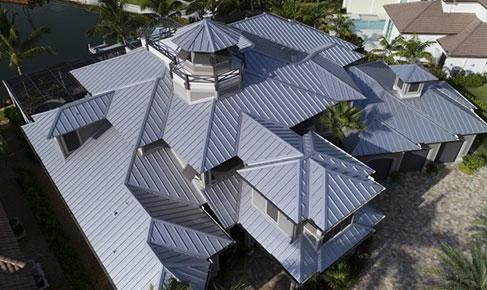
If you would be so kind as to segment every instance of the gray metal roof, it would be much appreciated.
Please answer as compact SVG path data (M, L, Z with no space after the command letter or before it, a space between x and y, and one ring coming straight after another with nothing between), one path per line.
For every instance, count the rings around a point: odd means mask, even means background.
M276 58L272 56L274 50L268 49L266 52L255 49L245 53L246 59L246 70L263 78L271 78L291 86L310 91L331 100L342 101L362 99L365 98L345 70L341 67L318 55L297 63L290 63Z
M301 150L301 140L300 136L284 127L276 126L272 124L267 126L263 121L260 122L243 113L241 120L240 138L239 142L238 155L247 165L253 165L302 157L304 156Z
M143 82L161 77L165 68L158 57L148 51L144 48L138 48L124 55L116 57L71 71L74 76L80 83L83 87L93 95L113 90L118 88L132 85L139 82Z
M143 209L130 191L125 187L124 183L128 167L134 151L116 129L112 127L95 140L91 139L66 159L60 154L58 146L54 140L46 138L56 115L56 111L50 111L34 116L34 122L23 126L23 130L62 196L95 253L102 262L105 269L116 287L120 289L148 289L150 283L158 286L163 273L163 264L148 245L147 240L151 218L149 214Z
M433 82L426 84L420 97L401 99L393 89L394 75L392 71L385 63L376 62L349 68L350 73L362 91L367 97L367 100L355 102L357 106L362 109L362 116L366 123L366 130L346 141L354 155L368 155L391 152L400 152L418 149L418 144L427 143L435 143L453 141L457 140L457 135L463 135L487 133L487 124L474 113L471 104L449 86L441 82Z
M385 188L368 177L372 170L364 165L357 166L358 161L347 155L337 148L331 147L327 141L317 148L328 148L328 155L311 150L311 145L301 146L305 143L310 143L309 134L304 137L299 136L284 126L268 121L252 121L250 116L244 115L242 119L242 128L249 127L241 130L240 135L238 156L249 166L237 171L247 182L286 214L289 218L298 223L307 218L311 218L320 229L327 230L370 200ZM293 142L295 146L284 147L282 142ZM277 141L273 137L278 136L273 132L278 132L284 137ZM292 149L291 154L280 148ZM313 143L319 143L320 139L316 138ZM269 143L258 142L256 140L265 140ZM256 156L260 158L261 162L256 162Z
M105 93L96 96L85 98L75 102L69 103L59 108L58 113L54 120L53 124L47 138L56 137L89 125L105 118L108 112L109 107L115 92L111 92Z
M337 44L347 49L353 50L356 48L353 44L332 36L319 30L296 21L289 20L269 13L264 13L230 24L231 26L239 29L259 36L270 40L294 49L307 52L331 43Z
M162 147L149 153L147 156L140 156L140 154L135 154L132 166L129 171L127 181L127 185L157 194L169 199L177 200L181 202L198 206L204 203L205 199L192 183L181 175L182 169L179 165L177 160L174 155L170 152L170 149Z
M304 282L314 273L323 271L358 244L362 240L374 231L373 228L360 224L354 222L334 237L316 250L305 237L301 235L297 239L293 241L270 221L265 215L252 205L251 198L251 188L248 184L243 183L241 196L239 221L246 231L272 255L276 258L279 262L294 279L300 283ZM369 214L369 211L357 213L360 221L369 220L375 220L376 216L363 217L364 214Z
M206 187L203 192L210 206L217 217L224 227L228 228L236 224L238 220L240 204L240 196L242 181L239 175L235 174L219 182Z
M397 65L391 65L390 67L393 72L403 81L407 83L422 82L434 81L438 80L437 78L420 65L416 64L401 64Z
M236 45L240 42L248 42L248 40L241 40L243 37L239 31L219 22L211 20L210 18L204 18L204 19L189 25L179 28L175 34L170 40L182 49L186 51L194 52L213 53Z
M153 250L164 264L164 265L174 276L179 277L180 280L188 282L194 290L202 290L206 289L207 282L211 264L208 260L177 252L171 250L166 248L151 244ZM160 279L164 281L167 279Z

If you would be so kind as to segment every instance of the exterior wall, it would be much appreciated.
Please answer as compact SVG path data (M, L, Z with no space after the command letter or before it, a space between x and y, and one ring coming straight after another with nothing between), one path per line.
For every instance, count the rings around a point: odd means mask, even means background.
M412 2L421 1L419 0L344 0L341 7L346 9L348 14L363 14L376 15L383 19L386 18L387 14L383 8L384 5L390 4Z
M397 153L389 153L385 154L373 155L358 157L357 158L364 163L375 160L380 159L392 159L393 161L389 174L395 171L398 171L400 167L404 154L405 153L399 152Z
M487 72L487 58L468 58L452 57L448 57L445 62L443 67L450 71L454 69L462 69L468 72L478 73L482 73Z
M480 20L484 22L487 22L487 8L482 5L479 3L471 2L473 3L446 3L442 0L442 7L444 12L447 13L475 13Z
M477 135L465 135L467 136L463 136L464 140L464 142L457 157L455 162L460 162L466 154L468 154L475 140L476 136Z

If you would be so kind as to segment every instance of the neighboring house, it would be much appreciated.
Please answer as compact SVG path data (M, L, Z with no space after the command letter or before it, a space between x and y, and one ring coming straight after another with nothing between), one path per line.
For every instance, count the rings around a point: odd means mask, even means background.
M34 274L40 269L35 262L26 260L18 244L17 239L10 226L9 219L1 203L0 204L0 289L20 289L24 290L44 289L47 284L41 279L45 278L37 274L37 279L34 279Z
M353 32L355 33L364 39L364 47L367 51L378 47L378 40L382 35L387 17L387 14L383 7L385 5L390 4L411 2L420 1L418 0L370 0L366 1L362 0L343 0L342 8L346 10L347 16L353 21Z
M218 256L235 242L226 231L237 224L279 262L297 284L304 283L313 273L322 272L366 238L383 216L367 204L385 189L370 176L374 170L312 131L299 135L294 130L313 127L308 124L328 107L339 102L352 102L363 109L367 130L348 139L354 141L350 149L357 157L420 150L421 139L408 137L396 123L408 121L404 108L391 106L389 102L407 102L430 100L447 114L463 110L473 128L454 128L461 120L424 121L424 128L435 143L456 141L454 133L465 135L487 132L487 126L469 109L473 106L450 87L436 81L419 67L404 66L392 67L377 63L353 66L364 57L355 51L355 46L303 24L266 13L227 25L207 19L178 29L174 35L164 38L164 29L156 29L143 39L143 47L121 56L73 70L72 74L89 93L87 97L32 116L33 121L22 127L25 134L69 207L90 245L117 289L147 289L151 283L158 289L171 277L190 283L194 289L204 289L218 270ZM397 75L403 81L394 83L403 90L400 95L382 93L382 80L395 80ZM385 107L383 114L376 114L368 120L368 114L376 113L372 106ZM387 114L397 114L397 122L386 124ZM441 99L433 92L435 85L446 95ZM383 146L383 150L365 151L367 142L370 148ZM387 125L394 129L376 130Z
M390 41L399 35L403 35L407 38L417 35L421 41L436 41L428 50L432 53L434 63L441 66L450 72L462 70L469 72L480 73L487 72L487 3L483 0L460 1L448 0L434 0L434 1L388 5L384 7L389 17L384 30L385 37Z

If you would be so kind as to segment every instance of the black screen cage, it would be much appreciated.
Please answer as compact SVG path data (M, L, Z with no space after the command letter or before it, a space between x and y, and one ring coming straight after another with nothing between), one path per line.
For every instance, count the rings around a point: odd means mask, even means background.
M89 56L83 59L56 64L45 69L31 73L28 73L3 81L11 97L24 115L28 119L32 120L31 116L60 106L66 103L74 101L85 97L88 93L84 87L78 82L69 71L82 67L113 57L121 55L125 53L125 48L122 47L117 49L104 52Z

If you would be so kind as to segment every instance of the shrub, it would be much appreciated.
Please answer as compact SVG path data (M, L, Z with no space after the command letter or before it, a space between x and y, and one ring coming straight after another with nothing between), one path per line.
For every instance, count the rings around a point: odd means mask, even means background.
M437 164L433 163L429 163L426 168L426 175L432 177L438 175L439 171L439 168Z
M23 192L36 221L51 250L57 258L65 273L71 286L75 289L94 289L86 273L81 266L77 256L69 244L67 244L65 234L62 227L50 205L48 197L33 177L33 173L27 170L18 170L16 173L16 180Z
M465 87L471 87L473 88L482 86L485 83L487 83L487 79L486 75L477 73L467 74L463 71L462 71L457 74L451 77L450 80L454 85Z
M394 183L398 183L400 181L401 177L400 172L396 171L392 172L390 176L390 180Z
M435 76L439 79L442 80L446 80L447 78L447 73L441 67L437 66L433 66L429 68L429 71Z
M326 270L324 274L325 280L333 289L338 290L346 290L352 288L356 281L356 277L353 272L350 264L348 260L344 259L337 263L327 270Z
M17 107L11 106L4 110L4 114L5 116L12 124L17 125L22 125L24 124L24 120L20 112Z
M477 170L484 166L486 161L484 157L482 155L476 154L471 154L464 156L462 161L459 166L459 170L466 174L470 175L474 174Z

